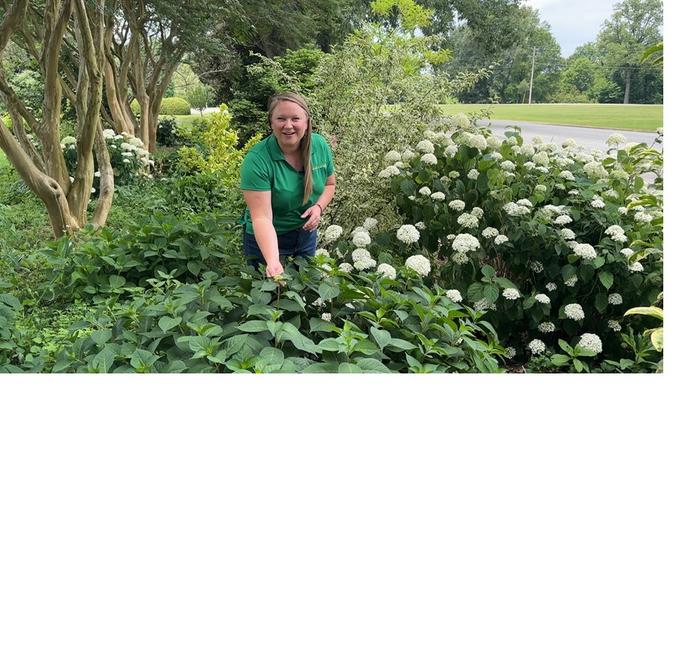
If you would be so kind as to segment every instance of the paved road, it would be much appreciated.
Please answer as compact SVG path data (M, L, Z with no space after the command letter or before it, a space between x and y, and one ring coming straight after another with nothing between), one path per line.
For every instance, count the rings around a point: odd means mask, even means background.
M520 126L524 142L530 142L533 137L539 136L546 142L555 142L559 144L567 138L573 138L577 144L593 149L607 150L606 140L611 133L620 133L625 136L628 142L645 142L651 145L656 137L655 132L643 132L615 129L607 129L556 125L496 120L490 121L492 130L501 137L507 126L515 124ZM489 121L482 120L477 123L481 126L487 126Z

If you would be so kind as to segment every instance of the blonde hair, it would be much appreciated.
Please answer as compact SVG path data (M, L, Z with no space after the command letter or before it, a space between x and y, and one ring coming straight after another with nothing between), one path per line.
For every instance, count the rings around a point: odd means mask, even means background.
M311 158L312 128L312 122L308 105L303 97L293 92L283 92L271 96L268 102L268 123L271 127L272 121L272 113L277 104L283 101L289 101L294 103L301 107L305 113L307 118L307 130L300 144L304 169L304 195L303 204L307 203L313 191L313 182Z

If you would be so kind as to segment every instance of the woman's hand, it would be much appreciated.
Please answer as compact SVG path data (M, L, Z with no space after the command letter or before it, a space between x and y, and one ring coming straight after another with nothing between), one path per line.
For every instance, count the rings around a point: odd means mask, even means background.
M283 274L284 269L279 261L274 261L276 262L266 264L266 277L274 277Z
M301 215L301 218L309 218L302 228L308 231L318 228L321 218L321 209L318 204L314 204Z

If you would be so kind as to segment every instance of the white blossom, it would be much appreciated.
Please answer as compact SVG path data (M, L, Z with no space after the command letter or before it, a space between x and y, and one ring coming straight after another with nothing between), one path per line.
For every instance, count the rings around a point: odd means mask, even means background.
M606 178L609 176L607 171L602 164L596 161L590 161L584 165L583 170L586 175L591 179Z
M486 227L482 232L482 236L486 238L493 238L499 234L498 230L496 228L490 227Z
M460 303L463 301L463 297L459 291L455 289L451 289L446 291L446 296L452 301L456 303Z
M361 248L365 247L371 243L371 238L368 232L365 229L358 231L353 235L352 241L355 247Z
M473 214L464 213L457 218L457 223L467 228L476 228L478 225L478 220Z
M466 253L460 252L455 252L451 257L452 261L460 265L467 263L469 259Z
M449 208L457 212L463 211L465 207L465 202L461 200L457 199L453 200L448 204Z
M432 142L428 140L422 140L417 144L416 148L419 152L424 153L430 153L430 154L434 153L434 146Z
M562 143L562 147L565 148L569 148L574 147L576 146L576 142L575 140L571 138L566 138Z
M535 295L535 299L538 303L545 304L550 304L550 299L546 294L540 293Z
M367 249L361 248L356 248L351 254L353 262L357 262L358 260L365 259L371 259L371 254Z
M603 349L601 340L598 335L590 333L584 333L581 337L578 343L578 347L585 350L592 352L595 354L601 353Z
M448 173L449 178L454 180L455 179L459 178L460 174L459 171L455 170L453 170Z
M385 155L384 160L387 164L392 164L402 159L402 155L396 150L391 150Z
M593 200L591 202L591 206L594 208L601 209L605 208L606 205L602 198L595 196Z
M332 321L332 314L330 313L324 313L321 315L321 319L325 321L330 322Z
M633 263L627 268L632 272L641 272L645 269L644 268L641 262L638 261Z
M570 229L566 228L561 228L560 233L565 240L572 240L576 238L576 234Z
M435 201L444 201L445 197L444 193L438 191L433 193L432 193L430 197Z
M342 263L338 266L340 270L344 272L349 273L353 271L353 266L349 263L344 263L346 262Z
M625 136L619 133L612 133L608 138L606 142L609 146L614 147L618 145L623 144L626 142Z
M424 222L420 221L414 225L418 230L422 230L421 231L426 229L426 226Z
M571 277L567 278L564 282L565 286L571 287L575 286L578 281L578 279L577 275L572 275Z
M567 304L564 308L564 312L567 317L573 320L578 321L583 320L585 316L584 312L580 304L573 303Z
M467 233L457 234L452 243L452 249L456 251L456 252L465 253L472 251L476 251L480 246L478 239Z
M551 333L556 330L556 326L551 321L547 321L539 324L537 329L542 333Z
M391 176L395 176L400 174L400 169L393 165L390 165L378 173L378 178L390 178Z
M464 141L467 146L476 148L481 151L486 150L489 144L485 138L480 134L466 134Z
M455 145L453 144L446 147L444 152L446 157L451 158L453 158L456 154L459 148Z
M613 293L608 296L608 303L611 305L621 305L623 300L621 295L618 293Z
M652 222L653 216L648 213L644 211L638 211L634 216L634 221L641 223L647 223Z
M539 261L535 260L530 263L529 266L535 273L539 273L543 271L545 269L544 268L543 264Z
M430 153L426 153L421 157L421 161L429 165L435 165L439 162L438 161L434 154Z
M609 320L608 323L608 328L613 331L617 332L621 331L621 326L619 322L615 320Z
M367 217L363 223L362 227L368 231L370 231L378 226L378 219L371 217Z
M576 245L573 249L573 253L585 260L591 260L596 258L597 254L595 248L589 244L581 243Z
M520 294L518 290L514 288L505 288L502 292L502 296L506 299L510 300L514 300L520 298Z
M634 253L633 249L628 248L624 248L620 250L620 253L626 257L627 258L631 257Z
M342 235L343 231L342 227L338 225L330 225L324 232L323 240L330 242L334 242Z
M572 222L572 218L568 215L566 214L562 214L564 215L560 215L554 219L554 223L558 225L563 225L568 224Z
M431 269L430 262L425 256L421 255L414 255L407 258L405 263L406 267L408 267L412 269L422 276L426 276L430 273Z
M494 242L495 245L500 245L504 243L509 241L508 237L505 235L499 234L499 235L495 237Z
M354 265L355 268L360 271L370 269L376 266L376 261L370 257L366 258L362 258L355 260Z
M552 282L550 282L546 284L545 288L550 292L552 292L556 290L557 288L557 284Z
M606 234L610 236L613 241L625 243L627 241L627 237L625 235L624 230L621 226L617 225L610 225L605 231Z
M401 157L403 162L408 163L415 155L415 154L412 150L408 149L407 149L402 153Z
M420 235L419 230L413 225L407 224L402 226L397 230L396 235L397 239L402 242L408 244L418 242Z
M500 165L501 169L502 169L509 172L513 172L516 168L516 164L513 162L509 160L503 160Z
M426 186L422 186L418 191L418 193L424 196L430 196L432 192L430 188Z
M546 348L545 343L538 339L534 339L527 345L533 355L539 355L545 352Z
M530 209L526 206L518 204L513 202L509 202L503 206L503 210L507 213L512 216L522 216L530 214Z
M571 171L567 170L564 170L560 172L559 177L568 181L575 181L575 177Z
M504 356L505 358L509 359L513 358L516 354L516 349L512 347L508 347L505 351Z
M396 279L396 271L394 267L386 263L381 263L377 268L377 273L381 274L384 277L391 279Z
M315 256L326 256L326 257L330 256L328 251L326 249L322 248L318 248L315 252Z
M483 298L475 302L473 306L475 310L480 311L493 310L496 306L490 302L485 298Z
M549 166L549 157L547 153L543 151L539 151L531 158L535 164L539 166Z
M476 168L472 168L467 174L467 178L471 180L475 180L479 177L479 172Z

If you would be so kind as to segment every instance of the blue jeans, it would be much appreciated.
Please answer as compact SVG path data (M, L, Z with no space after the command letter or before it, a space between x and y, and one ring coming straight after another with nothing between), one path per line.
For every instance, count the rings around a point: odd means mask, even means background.
M277 234L280 262L285 257L289 256L294 257L301 256L307 258L314 256L316 250L317 238L317 229L308 231L300 228L281 234ZM265 259L258 245L254 235L248 233L244 229L243 238L243 253L248 263L257 269L261 263L265 265Z

